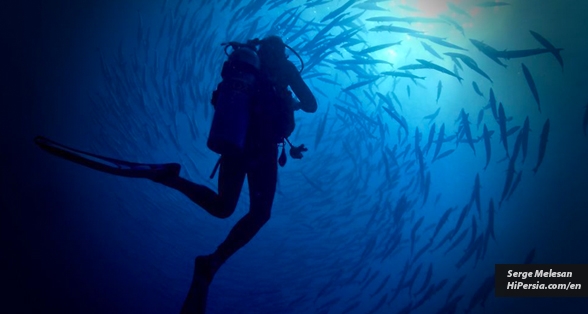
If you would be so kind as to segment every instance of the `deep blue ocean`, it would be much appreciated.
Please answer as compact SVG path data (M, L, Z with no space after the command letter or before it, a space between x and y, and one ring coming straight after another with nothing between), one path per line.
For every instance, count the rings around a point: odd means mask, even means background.
M43 152L32 140L38 134L72 147L121 160L145 163L181 163L181 176L216 190L217 178L208 178L219 156L205 146L214 112L209 97L221 79L220 70L226 58L221 43L277 34L299 53L306 66L301 75L318 100L317 113L295 112L296 128L289 140L310 148L299 161L291 158L279 172L271 219L252 240L225 263L210 286L207 313L401 313L435 313L444 308L451 313L587 313L587 297L535 298L496 297L494 286L484 285L494 274L496 264L522 264L527 257L535 264L588 264L588 79L587 2L579 0L544 1L506 0L508 5L482 7L479 1L414 0L362 1L245 1L223 0L93 1L29 1L7 4L1 14L2 50L0 124L0 198L2 249L2 313L179 313L191 281L195 256L212 253L250 206L246 182L236 212L227 219L215 219L179 192L145 179L125 178L96 171ZM470 57L486 77L447 53L459 53ZM503 57L493 60L470 40L481 41ZM511 162L518 135L529 139ZM459 47L454 49L422 37L423 33ZM430 61L450 72L418 67ZM360 51L376 45L398 43L369 53ZM384 73L397 71L418 76L411 79ZM529 56L504 57L510 51L525 51ZM374 17L397 17L395 22L375 22ZM302 63L288 50L289 59L300 68ZM484 127L488 129L490 154L484 138ZM548 48L533 33L548 41L555 49ZM454 309L446 307L450 297L457 303ZM480 209L472 197L479 190ZM400 68L411 65L417 68L406 73ZM403 28L383 31L385 24ZM424 18L408 24L406 18Z

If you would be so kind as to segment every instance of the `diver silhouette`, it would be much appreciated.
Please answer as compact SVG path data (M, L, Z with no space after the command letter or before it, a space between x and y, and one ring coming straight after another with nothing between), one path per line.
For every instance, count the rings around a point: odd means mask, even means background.
M300 109L311 114L317 110L317 101L293 63L286 58L286 46L279 36L270 36L260 41L253 41L260 46L257 52L259 59L259 68L255 93L250 116L250 121L244 139L243 149L238 153L221 154L218 182L218 194L204 186L193 183L176 175L155 179L159 182L183 193L213 216L220 218L229 217L234 212L246 175L248 180L250 203L249 212L237 222L225 239L212 254L196 257L193 283L183 306L182 313L195 313L201 310L203 293L201 287L209 285L217 271L225 261L243 246L247 244L270 218L277 180L278 152L278 144L284 141L294 128L293 111ZM302 145L290 149L290 155L294 158L303 158L301 153L307 149ZM222 77L229 76L228 72L240 67L225 63ZM216 94L221 91L222 81L213 95L213 104L220 96ZM295 101L289 91L289 86L300 101Z
M221 155L211 178L219 165L218 193L205 186L190 181L180 176L181 165L176 163L158 164L141 164L104 157L65 146L41 136L35 137L35 143L47 152L99 171L127 177L146 178L174 189L184 194L196 204L217 218L228 218L235 211L244 181L247 176L250 196L250 207L248 213L237 222L226 238L212 254L196 257L192 283L180 313L205 313L208 288L219 268L237 251L249 242L269 219L276 189L278 162L282 167L285 163L284 142L294 129L294 111L299 110L310 113L317 111L317 102L295 65L287 59L286 48L292 49L277 36L270 36L261 40L255 39L243 44L233 42L226 44L225 53L230 45L233 51L223 66L222 81L213 93L211 103L216 107L207 146ZM296 146L291 145L290 156L299 160L307 149L304 145ZM282 153L278 159L279 144L282 144ZM295 94L299 101L295 100L288 88Z

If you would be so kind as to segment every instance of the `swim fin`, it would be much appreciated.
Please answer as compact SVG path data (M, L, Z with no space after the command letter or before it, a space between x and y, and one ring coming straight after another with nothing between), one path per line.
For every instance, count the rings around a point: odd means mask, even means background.
M195 264L192 282L188 293L181 310L180 314L203 314L206 312L206 308L209 288L213 276L208 269L210 267L205 257L197 257L195 260Z
M158 182L166 178L173 176L178 176L180 171L181 166L177 163L151 164L134 163L106 157L71 148L41 136L36 136L34 141L40 148L54 155L90 168L95 170L120 176L138 178L146 178Z

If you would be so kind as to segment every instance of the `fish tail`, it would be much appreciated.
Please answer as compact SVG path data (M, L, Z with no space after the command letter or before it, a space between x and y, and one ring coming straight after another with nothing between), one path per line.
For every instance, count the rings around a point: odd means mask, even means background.
M554 50L551 50L551 52L560 64L563 71L563 60L560 53L560 52L565 49L562 48L558 48Z

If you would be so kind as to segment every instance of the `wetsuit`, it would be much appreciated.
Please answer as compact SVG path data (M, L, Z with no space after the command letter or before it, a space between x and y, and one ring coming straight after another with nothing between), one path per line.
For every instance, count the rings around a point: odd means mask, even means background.
M274 104L267 103L271 98L261 96L256 105L260 114L252 114L243 155L221 157L218 181L218 194L205 186L193 183L180 177L169 179L162 183L183 193L213 216L220 218L227 218L235 211L246 174L250 192L250 205L249 212L237 222L227 237L213 254L208 256L214 260L208 275L210 281L218 268L234 253L250 241L259 230L270 218L277 180L277 156L278 152L277 143L274 137L268 137L268 128L274 120L263 109ZM262 72L270 78L278 90L284 91L289 86L300 100L299 109L308 112L315 112L317 107L315 97L302 79L295 66L285 58L282 63L273 67L267 67L262 64ZM279 73L272 77L271 73Z

